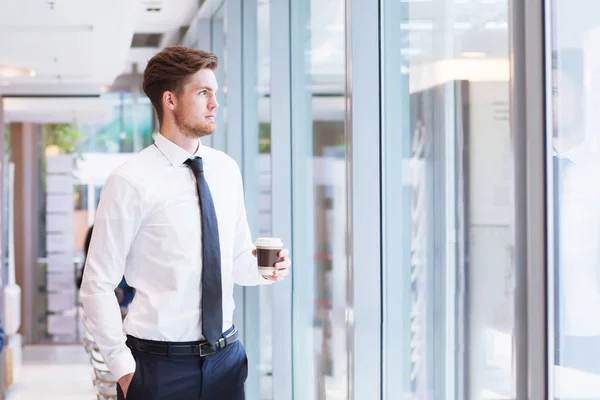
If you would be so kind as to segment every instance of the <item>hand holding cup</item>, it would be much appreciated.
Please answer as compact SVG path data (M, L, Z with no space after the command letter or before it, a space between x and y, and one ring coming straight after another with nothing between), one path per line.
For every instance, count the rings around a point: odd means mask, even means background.
M252 252L257 258L257 260L259 271L266 280L280 281L289 274L289 269L291 266L291 261L289 257L289 251L283 247L283 244L281 240L277 238L258 238L256 242L256 249Z

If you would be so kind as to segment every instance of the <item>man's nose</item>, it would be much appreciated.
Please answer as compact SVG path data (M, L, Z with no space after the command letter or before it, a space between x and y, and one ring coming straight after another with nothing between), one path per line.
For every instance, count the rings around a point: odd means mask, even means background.
M213 98L209 105L211 109L215 109L219 107L219 104L217 100L213 96Z

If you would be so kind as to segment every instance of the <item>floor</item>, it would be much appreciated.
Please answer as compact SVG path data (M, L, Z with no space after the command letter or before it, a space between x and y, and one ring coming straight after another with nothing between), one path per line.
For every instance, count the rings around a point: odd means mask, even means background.
M61 345L41 345L26 347L23 352L23 365L18 382L9 390L7 400L92 400L96 399L91 379L91 368L88 357L82 345L65 346Z

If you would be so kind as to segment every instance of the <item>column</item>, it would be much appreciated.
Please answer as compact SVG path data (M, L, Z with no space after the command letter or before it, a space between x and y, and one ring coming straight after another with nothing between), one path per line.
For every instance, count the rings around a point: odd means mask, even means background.
M38 139L40 135L39 126L31 123L10 123L10 133L12 161L14 164L14 218L16 222L14 228L15 263L16 283L20 286L22 295L21 322L20 332L23 336L24 343L36 343L36 321L38 316L34 301L37 296L38 278L37 269L39 223L39 168Z

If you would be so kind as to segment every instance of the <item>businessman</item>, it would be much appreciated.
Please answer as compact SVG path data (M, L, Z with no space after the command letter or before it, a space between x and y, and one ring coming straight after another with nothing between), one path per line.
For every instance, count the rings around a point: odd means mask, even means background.
M160 129L154 144L143 150L111 174L104 186L98 208L81 290L82 302L94 336L110 370L118 381L118 398L131 400L244 399L244 385L248 372L246 355L232 321L234 308L233 291L234 283L241 285L270 284L288 275L291 264L287 248L280 251L273 275L261 275L257 267L256 255L246 217L241 175L237 163L225 154L203 145L200 138L214 133L218 86L215 73L219 61L214 54L174 45L165 49L150 59L144 72L143 89L152 103L158 117ZM123 324L114 292L123 275L137 291Z

